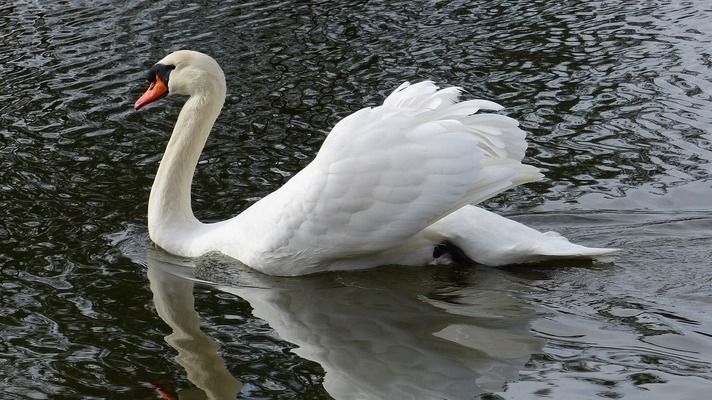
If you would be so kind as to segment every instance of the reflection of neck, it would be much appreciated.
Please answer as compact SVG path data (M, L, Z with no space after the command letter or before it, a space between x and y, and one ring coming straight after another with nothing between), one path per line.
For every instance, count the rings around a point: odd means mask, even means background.
M212 339L200 330L199 316L194 308L193 285L191 281L179 278L162 271L157 268L149 268L148 273L151 289L154 295L154 302L158 314L174 331L166 337L166 342L178 351L177 361L186 371L188 379L207 394L209 399L234 399L242 386L226 369L224 361L218 354L218 346Z
M196 166L208 136L216 119L223 105L225 90L217 85L216 89L206 94L199 94L191 96L182 108L155 178L149 199L148 216L148 226L150 235L155 240L162 242L166 240L165 236L173 232L180 232L191 226L200 224L193 214L191 206L191 184Z

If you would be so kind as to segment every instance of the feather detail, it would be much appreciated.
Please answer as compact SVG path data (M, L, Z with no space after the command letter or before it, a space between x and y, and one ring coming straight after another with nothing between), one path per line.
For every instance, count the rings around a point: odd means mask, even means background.
M314 161L267 199L252 206L246 213L255 212L264 222L265 214L276 223L282 224L281 235L272 235L271 250L289 258L305 249L315 248L312 254L315 263L328 259L361 256L394 248L435 222L467 204L478 203L520 184L542 179L537 167L520 164L526 148L524 132L519 129L515 120L501 115L479 113L481 109L499 110L501 106L485 100L457 101L461 88L439 89L430 81L413 84L404 83L386 98L382 106L362 109L341 120L328 135Z

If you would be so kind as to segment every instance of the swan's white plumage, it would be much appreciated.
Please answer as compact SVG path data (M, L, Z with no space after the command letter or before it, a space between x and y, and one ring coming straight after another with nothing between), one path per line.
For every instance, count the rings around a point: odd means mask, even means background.
M592 248L574 244L556 232L540 232L520 223L474 206L465 206L450 215L427 228L428 234L435 236L444 236L479 263L492 266L527 263L556 259L566 259L589 258L609 254L618 250L603 248ZM470 223L477 220L476 224Z
M191 220L190 204L178 204L184 210L164 210L154 205L154 214L163 214L148 221L152 240L168 251L186 256L197 256L209 251L220 251L266 273L292 275L335 269L365 268L383 264L423 264L432 261L432 248L444 239L456 242L472 259L489 264L501 264L510 259L520 262L547 256L582 256L556 238L533 236L529 246L524 239L514 251L518 257L508 256L494 235L482 242L475 236L492 229L481 224L503 224L509 227L499 233L499 241L507 244L509 236L526 236L536 231L500 217L466 205L480 202L517 185L541 179L538 168L521 163L526 147L525 134L512 118L479 110L500 110L501 106L486 100L458 101L461 90L457 88L440 89L431 82L404 83L385 99L383 105L358 111L340 121L328 135L314 160L279 189L253 205L235 218L214 224L204 224ZM176 207L168 200L174 195L172 186L158 181L172 179L165 170L173 168L182 176L190 175L224 97L216 101L203 86L188 94L190 82L179 81L176 86L191 97L181 114L164 157L164 163L172 165L158 172L150 204ZM193 52L176 52L167 57L160 63L179 63L168 83L170 90L174 80L186 76L208 86L216 84L199 74L201 68L209 70L207 76L219 76L214 81L225 82L217 63L204 60L207 56ZM491 248L481 260L466 250L481 251L485 242ZM196 132L189 132L180 124L203 127ZM604 249L595 249L585 255L592 256L605 253ZM191 141L180 138L189 135L200 137ZM210 124L200 123L205 118L213 118ZM565 242L579 250L585 248ZM185 178L176 184L185 186ZM178 146L173 142L188 142ZM544 242L557 243L553 247Z

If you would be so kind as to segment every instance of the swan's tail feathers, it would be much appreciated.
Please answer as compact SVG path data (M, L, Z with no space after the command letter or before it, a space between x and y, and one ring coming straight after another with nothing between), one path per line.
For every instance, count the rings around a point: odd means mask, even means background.
M556 232L541 232L514 221L474 206L465 206L425 229L427 233L434 235L434 240L446 240L457 246L472 260L485 265L494 266L529 263L560 259L593 259L617 252L620 249L587 247L573 243Z
M576 258L589 259L605 256L620 251L620 249L614 248L606 248L588 247L572 243L567 239L556 232L548 231L541 234L543 239L528 245L522 245L520 251L531 253L532 257L542 257L542 259L572 259Z

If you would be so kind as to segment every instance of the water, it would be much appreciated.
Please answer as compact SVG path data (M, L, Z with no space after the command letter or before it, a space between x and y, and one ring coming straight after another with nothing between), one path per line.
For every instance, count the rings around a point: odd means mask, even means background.
M191 398L440 398L703 399L712 386L712 178L712 7L707 2L615 1L557 3L534 1L372 3L368 2L277 3L134 1L120 3L101 1L7 2L0 5L0 295L0 384L4 399L160 398L161 394ZM282 184L312 158L333 123L365 105L374 105L403 80L429 79L466 88L472 96L497 100L530 132L527 161L542 168L549 180L513 190L486 203L487 207L541 229L552 229L585 244L622 247L626 251L606 262L522 268L390 268L289 279L267 277L239 268L215 254L196 261L176 259L152 248L146 236L146 205L149 188L180 104L174 99L135 113L130 106L143 90L145 69L173 49L192 48L211 54L223 65L228 81L228 99L203 155L194 183L194 210L204 221L230 217Z

